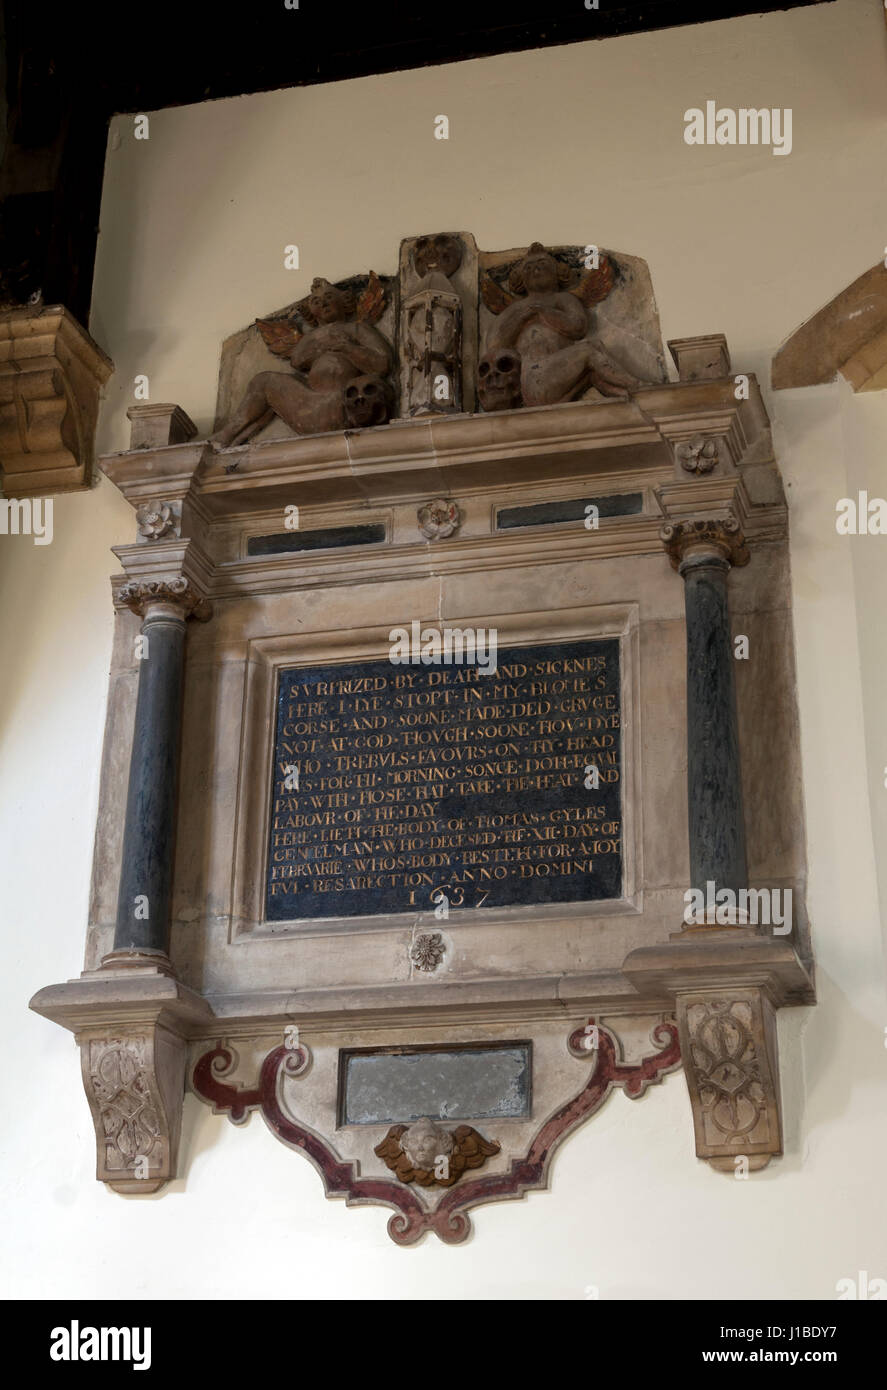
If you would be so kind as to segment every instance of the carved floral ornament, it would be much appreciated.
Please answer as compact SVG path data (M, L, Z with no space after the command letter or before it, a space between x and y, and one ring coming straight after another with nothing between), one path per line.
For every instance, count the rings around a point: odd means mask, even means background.
M443 960L445 953L445 949L441 932L417 935L409 950L410 958L417 970L430 973L437 969Z
M148 540L159 540L167 534L178 534L178 521L170 505L158 499L143 503L137 510L137 525L139 535Z
M442 499L437 499L422 506L417 513L420 532L429 540L445 538L454 533L461 525L461 515L459 507L455 502Z
M684 470L698 474L707 474L715 468L718 462L718 450L716 440L697 434L692 439L678 443L675 449L676 458Z

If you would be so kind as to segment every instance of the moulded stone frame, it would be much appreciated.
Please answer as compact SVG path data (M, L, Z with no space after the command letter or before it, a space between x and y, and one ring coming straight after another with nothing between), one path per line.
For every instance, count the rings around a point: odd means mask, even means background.
M247 642L235 823L229 945L258 939L337 935L402 929L412 921L421 925L435 920L432 912L374 914L360 917L308 919L269 924L264 918L265 880L270 836L272 771L276 724L275 715L279 673L282 669L380 659L388 655L390 625L345 631L337 630L253 638ZM623 873L621 897L571 903L490 909L458 909L460 926L506 926L512 922L567 920L643 913L641 748L639 666L639 604L631 602L500 614L448 615L447 619L420 617L423 627L453 626L497 629L499 647L534 646L558 642L612 638L619 640Z
M391 545L394 522L393 507L381 505L372 509L371 515L355 512L353 507L345 519L340 512L332 508L311 508L309 525L292 531L294 536L304 529L314 531L361 525L382 525L386 531L383 541L346 547L348 553L356 557L361 557L369 551L376 552ZM238 543L238 560L246 562L255 559L248 551L250 541L272 535L282 534L288 529L280 524L280 509L276 508L252 517L236 528ZM327 549L319 548L321 555L330 551L340 552L343 547L332 546ZM300 552L296 551L278 552L287 555L294 553L317 554L317 550Z

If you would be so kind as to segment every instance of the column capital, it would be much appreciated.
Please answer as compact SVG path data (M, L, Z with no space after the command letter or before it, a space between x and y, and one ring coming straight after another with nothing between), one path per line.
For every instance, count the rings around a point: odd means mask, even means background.
M692 560L697 562L718 561L739 567L746 565L751 558L740 522L731 511L722 515L699 518L690 518L667 522L660 529L660 538L675 570L683 571L684 565Z
M151 610L171 607L176 611L175 615L184 618L193 617L200 621L207 621L212 615L212 606L209 600L196 589L188 578L180 575L166 579L131 580L122 585L117 592L116 599L118 605L127 607L145 619Z

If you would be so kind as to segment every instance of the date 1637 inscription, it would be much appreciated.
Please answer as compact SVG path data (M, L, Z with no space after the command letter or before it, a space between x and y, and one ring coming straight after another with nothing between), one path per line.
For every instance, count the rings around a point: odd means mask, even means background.
M458 910L618 898L622 881L619 647L615 638L552 645L499 649L497 671L486 675L473 665L404 666L383 660L280 672L266 896L268 921Z

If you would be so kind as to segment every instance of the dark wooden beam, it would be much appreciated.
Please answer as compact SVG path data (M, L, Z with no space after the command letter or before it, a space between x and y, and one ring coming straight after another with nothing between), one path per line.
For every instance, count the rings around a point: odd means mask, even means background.
M508 3L485 3L481 0L441 0L421 6L397 3L342 6L326 0L298 0L298 9L288 9L284 0L254 0L248 5L227 0L155 0L148 5L91 0L87 7L53 0L0 0L5 52L6 140L0 167L0 304L21 303L40 293L44 302L63 302L82 323L88 319L108 120L115 112L137 112L291 86L329 82L418 67L808 5L812 0L786 0L776 5L744 0L648 0L644 3L614 4L599 0L599 9L586 9L583 0L512 0Z

